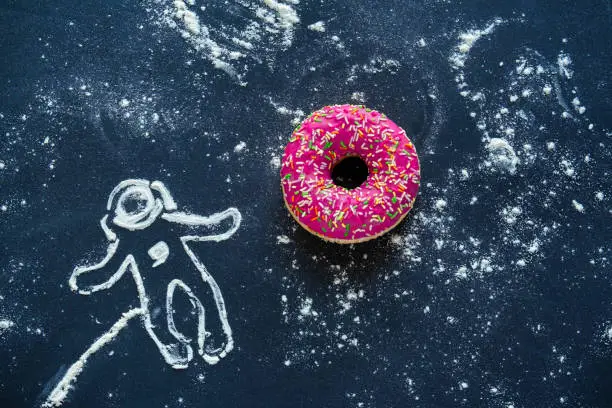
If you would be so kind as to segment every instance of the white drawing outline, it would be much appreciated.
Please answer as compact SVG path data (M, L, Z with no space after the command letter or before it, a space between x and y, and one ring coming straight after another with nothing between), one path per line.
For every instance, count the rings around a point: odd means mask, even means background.
M207 364L216 364L232 350L234 345L232 330L228 320L226 307L220 288L206 267L187 244L191 242L219 242L229 239L239 228L242 218L241 213L233 207L210 216L203 216L176 211L177 205L169 191L162 182L139 179L131 179L120 182L110 193L106 208L110 212L114 207L114 215L111 222L117 226L132 231L145 229L160 218L168 222L194 227L218 227L224 220L231 220L231 227L222 233L207 235L181 235L180 240L183 248L198 271L201 278L211 289L225 339L224 345L212 351L204 349L207 335L205 320L205 308L190 287L179 279L174 279L168 284L166 294L166 319L169 333L180 343L164 344L154 331L145 285L136 260L132 254L127 255L117 270L104 282L84 288L78 286L77 279L83 275L104 268L117 252L120 241L117 235L108 225L109 215L104 215L100 222L101 227L109 243L105 257L97 264L76 266L69 279L69 287L78 294L87 295L111 288L129 269L136 285L140 306L127 312L106 332L93 343L71 366L51 392L42 406L47 407L61 406L89 358L101 348L114 339L130 320L139 316L148 335L154 342L165 361L175 369L186 369L193 358L193 350L190 344L192 340L177 329L174 320L173 300L176 288L182 290L198 314L197 351ZM168 245L164 241L160 241L147 251L154 261L152 268L156 267L165 261L169 253ZM143 203L132 210L126 209L126 201L131 199ZM177 349L182 345L187 355L182 357ZM154 197L153 191L159 193L160 197Z

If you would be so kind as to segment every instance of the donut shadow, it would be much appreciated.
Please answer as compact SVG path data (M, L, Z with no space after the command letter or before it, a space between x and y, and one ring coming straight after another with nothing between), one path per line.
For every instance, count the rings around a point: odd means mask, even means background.
M285 218L289 227L297 226L293 238L296 245L295 256L298 267L302 272L303 278L315 285L326 284L332 284L339 274L345 273L344 278L356 284L365 284L377 280L379 276L398 268L403 252L401 246L393 243L391 238L395 235L403 235L411 228L414 218L415 209L413 209L406 218L386 234L366 242L351 244L340 244L326 241L311 233L302 227L289 215ZM286 208L282 209L287 212Z

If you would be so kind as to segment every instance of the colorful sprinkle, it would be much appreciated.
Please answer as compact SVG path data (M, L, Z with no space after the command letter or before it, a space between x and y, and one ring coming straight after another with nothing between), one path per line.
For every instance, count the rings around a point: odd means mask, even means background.
M283 155L281 174L281 183L290 211L302 225L311 231L321 231L324 237L341 243L367 240L375 237L395 226L412 207L420 182L420 171L418 159L414 146L403 130L384 115L363 107L348 105L326 106L311 114L293 133ZM350 191L335 185L331 179L331 168L346 155L359 156L368 164L369 178L359 187Z

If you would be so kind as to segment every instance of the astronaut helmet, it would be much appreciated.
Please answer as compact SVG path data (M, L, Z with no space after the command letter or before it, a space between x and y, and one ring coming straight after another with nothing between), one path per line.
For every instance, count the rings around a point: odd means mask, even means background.
M163 211L171 211L176 210L176 204L169 192L161 181L157 181L149 182L148 180L140 179L130 179L121 182L111 191L107 204L107 211L109 211L113 223L118 226L130 230L141 230L146 228L152 224Z

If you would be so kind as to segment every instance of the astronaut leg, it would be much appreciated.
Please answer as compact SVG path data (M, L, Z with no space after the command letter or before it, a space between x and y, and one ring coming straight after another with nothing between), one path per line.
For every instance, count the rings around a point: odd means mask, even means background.
M207 334L205 324L205 310L200 300L195 295L189 286L179 279L174 279L168 284L166 301L167 321L169 332L180 342L184 344L188 344L193 340L177 329L174 319L174 310L173 306L174 296L174 291L178 288L185 294L187 295L192 307L196 311L198 320L197 327L197 335L198 353L202 355Z
M143 325L149 336L154 342L167 364L171 365L174 369L183 369L187 368L189 363L193 357L193 351L190 345L186 342L179 341L178 343L167 342L161 339L155 331L156 326L153 321L149 306L149 298L146 293L143 280L136 262L133 256L129 255L127 259L131 267L131 270L137 289L142 312L141 318Z
M215 331L214 341L212 337L208 339L208 345L200 356L209 364L215 364L223 358L233 349L234 343L232 330L227 317L227 313L224 300L220 290L215 280L210 276L202 265L204 271L203 275L208 275L205 280L212 292L214 303L214 309L218 317L218 326Z

